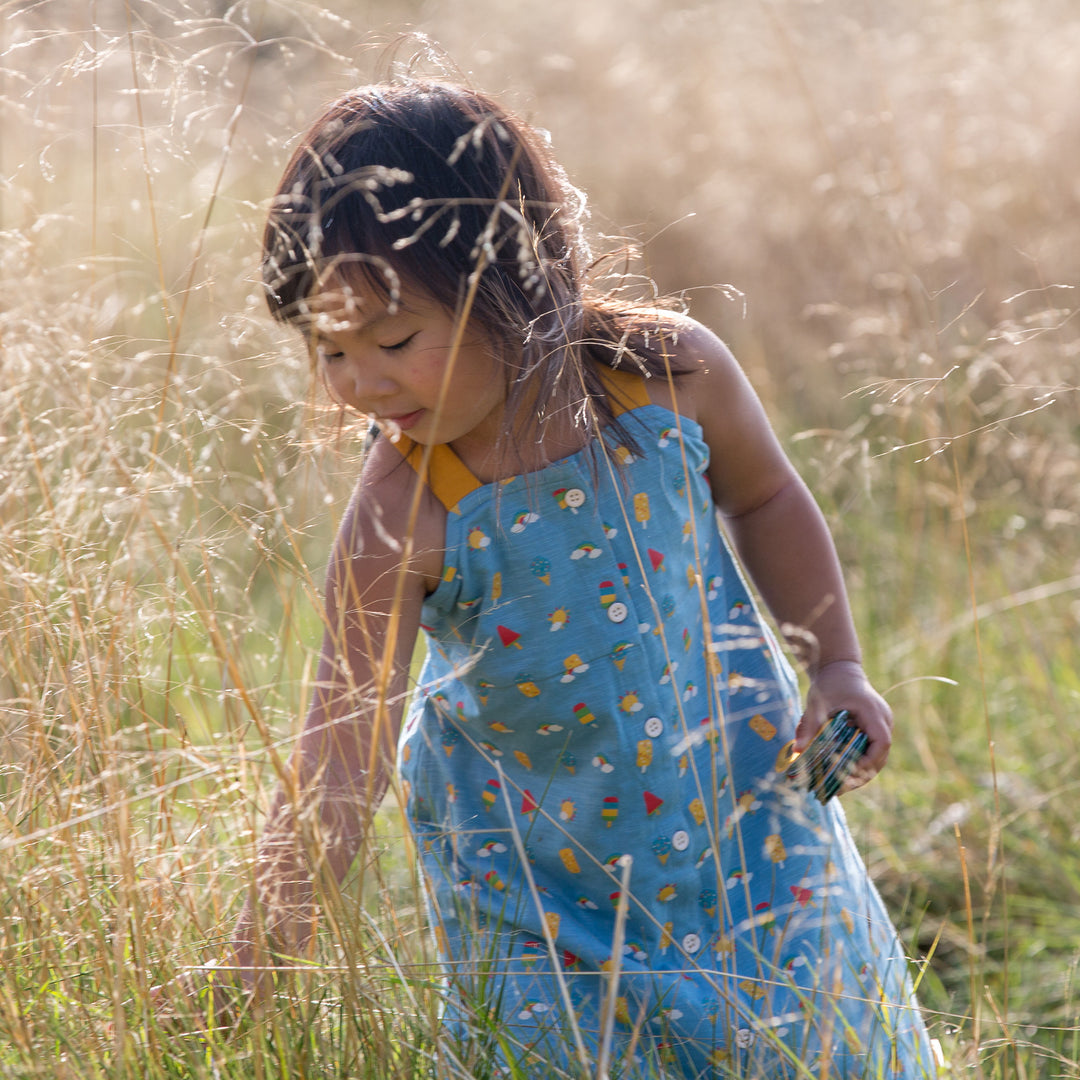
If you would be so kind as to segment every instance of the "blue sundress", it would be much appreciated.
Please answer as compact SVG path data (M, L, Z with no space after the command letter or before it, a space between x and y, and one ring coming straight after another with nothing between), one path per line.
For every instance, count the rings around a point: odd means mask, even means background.
M638 453L608 434L595 446L534 472L490 485L478 482L447 446L433 447L425 480L449 510L442 581L422 608L428 655L399 743L399 766L427 887L429 914L449 979L445 1021L468 1042L490 1043L490 1061L514 1064L525 1077L594 1076L599 1061L624 1077L921 1077L935 1074L931 1048L911 990L907 959L854 844L837 799L823 806L784 778L800 706L795 678L723 540L706 477L710 454L697 424L649 402L643 378L606 371L609 393ZM422 448L402 438L398 449L419 470Z

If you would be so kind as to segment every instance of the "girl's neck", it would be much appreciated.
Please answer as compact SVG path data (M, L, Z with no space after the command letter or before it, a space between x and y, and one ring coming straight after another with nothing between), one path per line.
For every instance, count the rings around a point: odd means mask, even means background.
M571 456L585 447L590 440L586 429L574 419L573 411L568 405L550 411L542 423L535 419L533 410L521 410L528 415L509 432L504 428L492 439L475 439L469 435L449 445L475 477L483 483L493 483L518 475L539 471L556 461Z

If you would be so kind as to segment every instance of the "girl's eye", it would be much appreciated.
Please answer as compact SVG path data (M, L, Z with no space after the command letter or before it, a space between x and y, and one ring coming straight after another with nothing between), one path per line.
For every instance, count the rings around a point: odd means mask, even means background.
M330 364L334 363L343 359L345 354L341 351L333 351L325 347L320 346L318 349L319 358L324 362Z
M414 332L403 339L394 343L381 346L386 351L398 351L404 349L416 336L417 332Z

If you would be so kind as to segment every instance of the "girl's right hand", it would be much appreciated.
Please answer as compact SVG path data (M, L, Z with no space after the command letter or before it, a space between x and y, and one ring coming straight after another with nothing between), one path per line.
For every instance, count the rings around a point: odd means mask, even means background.
M199 968L189 969L168 982L150 989L151 1002L158 1020L171 1027L186 1027L193 1021L201 1031L235 1031L250 1008L255 996L254 974L239 967L234 960L228 966L212 962Z

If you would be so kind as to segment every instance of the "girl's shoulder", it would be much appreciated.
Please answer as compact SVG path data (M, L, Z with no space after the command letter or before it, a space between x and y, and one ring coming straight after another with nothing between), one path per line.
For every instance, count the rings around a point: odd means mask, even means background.
M646 383L650 401L699 423L705 414L714 415L718 406L722 407L726 389L742 378L741 370L730 350L712 330L683 312L662 309L642 313L640 328L627 341L635 353L647 352L660 359L660 371L651 371ZM652 370L655 363L646 365Z
M661 335L659 350L656 341L647 342L653 357L661 352L663 364L658 375L655 363L646 365L653 377L645 379L650 401L698 423L711 460L708 475L718 510L727 516L737 517L759 507L793 479L794 473L752 386L728 347L707 327L683 314L665 310L652 324Z
M739 516L767 501L780 487L791 481L793 473L752 385L728 347L711 330L686 315L665 311L662 315L667 370L679 373L671 378L653 377L646 380L650 401L698 423L710 454L709 479L717 506L727 516Z
M353 555L380 556L400 560L411 545L411 567L425 578L425 592L433 591L440 579L445 542L446 511L387 436L381 434L372 440L365 454L361 473L342 524L342 534Z

